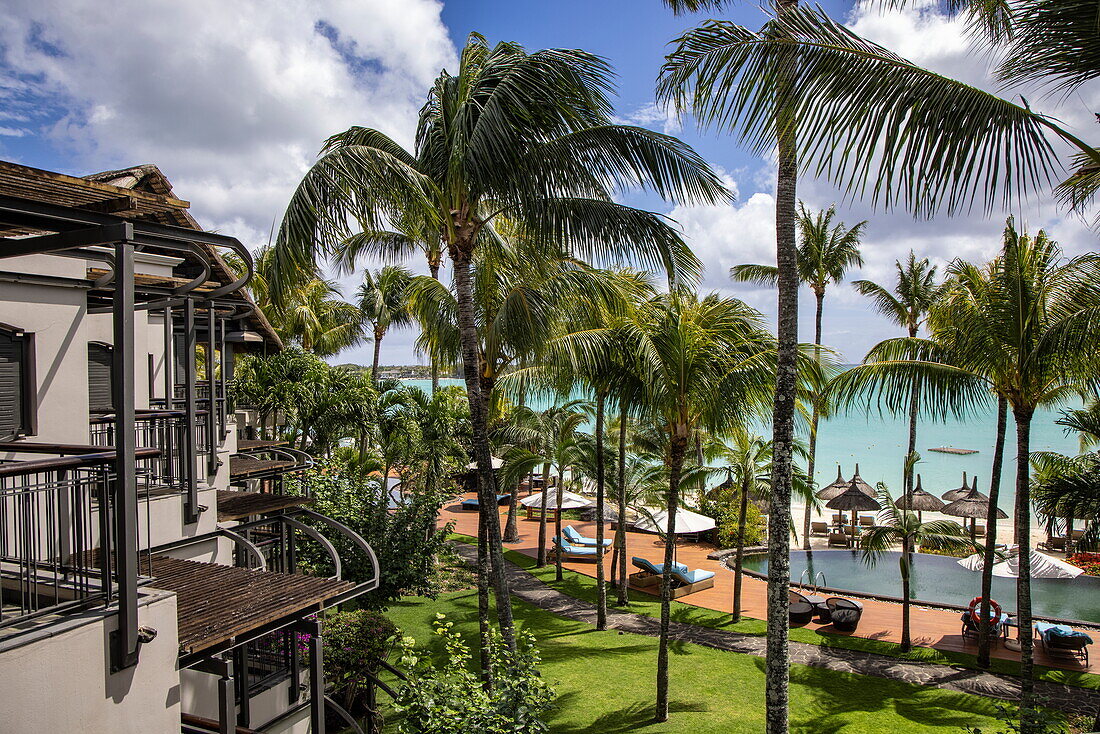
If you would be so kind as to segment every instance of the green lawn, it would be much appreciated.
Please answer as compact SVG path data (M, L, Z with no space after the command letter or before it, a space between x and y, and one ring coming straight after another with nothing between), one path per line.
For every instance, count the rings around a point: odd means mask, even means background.
M764 677L760 658L677 642L671 648L671 720L663 724L652 723L657 639L638 635L596 631L591 625L567 620L517 600L515 607L517 624L535 633L543 659L542 671L558 693L557 706L548 720L552 731L563 734L632 732L757 733L763 731ZM792 732L888 732L898 734L936 730L961 733L966 726L989 726L996 711L993 701L973 696L879 679L796 666L791 669L791 702ZM472 645L476 640L476 590L449 593L434 601L409 597L391 607L389 615L405 634L415 637L419 643L438 650L438 640L431 635L431 624L437 613L445 613Z
M875 653L904 659L978 669L975 655L951 651L942 651L927 647L913 647L909 653L901 653L897 644L858 637L823 633L813 629L796 627L790 630L790 639L798 642ZM556 582L554 565L536 569L534 558L513 550L505 550L506 558L544 582L565 594L593 603L597 600L595 578L564 569L562 582ZM729 614L672 601L672 620L756 636L766 635L766 623L762 620L744 618L737 624L731 623ZM1036 677L1043 680L1092 689L1100 689L1100 675L1053 669L1036 666ZM660 617L660 602L656 596L631 590L629 611L654 617ZM993 658L990 671L1017 675L1019 666L1016 662ZM453 540L476 544L476 538L460 534L452 534ZM614 601L616 592L613 588L609 593L609 601Z

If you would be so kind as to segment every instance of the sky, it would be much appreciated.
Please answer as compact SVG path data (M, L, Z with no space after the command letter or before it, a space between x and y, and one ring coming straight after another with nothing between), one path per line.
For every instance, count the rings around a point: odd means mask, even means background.
M730 282L727 270L736 263L774 263L774 162L749 153L728 136L698 130L689 116L680 120L654 105L654 83L670 41L714 14L675 16L657 0L322 0L193 0L174 4L159 0L8 0L0 6L0 159L78 175L143 163L158 164L204 227L235 236L254 249L266 243L295 186L327 136L355 124L378 128L411 147L417 111L440 69L455 69L457 52L470 32L477 31L492 41L516 41L531 49L554 47L581 48L607 57L617 74L616 120L681 136L719 170L738 197L730 206L692 206L637 195L626 201L671 216L706 267L700 288L739 297L774 319L774 291ZM1005 216L1012 213L1031 230L1046 228L1070 256L1094 249L1094 235L1076 218L1063 213L1044 191L1036 191L1022 209L918 221L902 211L883 212L844 197L827 182L803 176L798 195L811 209L837 204L839 218L849 224L868 220L862 248L865 265L849 276L890 284L894 262L911 250L943 267L954 257L985 260L996 252ZM963 22L941 15L933 5L911 4L902 12L832 0L821 7L858 33L934 71L992 91L999 89L989 72L995 60L970 44ZM827 291L823 339L849 361L857 361L872 344L899 331L844 283ZM1052 97L1032 88L999 90L1052 115L1087 140L1096 138L1092 110L1100 108L1100 89L1091 85L1068 97ZM416 364L413 330L389 333L381 347L384 364ZM766 14L747 1L716 16L758 28ZM801 337L812 340L812 295L801 293ZM343 352L335 361L369 363L370 344ZM340 280L350 298L360 275Z

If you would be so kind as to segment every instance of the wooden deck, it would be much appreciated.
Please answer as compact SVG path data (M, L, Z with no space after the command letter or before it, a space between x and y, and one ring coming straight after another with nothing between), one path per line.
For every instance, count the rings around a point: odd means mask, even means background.
M320 610L327 601L352 588L351 582L294 574L267 572L160 556L151 559L151 587L177 593L178 635L181 655L197 653L230 641L239 636L293 615L305 614ZM142 573L150 572L143 559Z
M276 494L265 492L231 491L218 490L217 495L217 515L219 521L239 520L252 516L262 515L308 504L314 502L311 498L289 495Z
M943 650L977 654L977 644L973 638L963 639L958 611L912 606L910 631L913 644ZM706 543L680 542L677 547L677 560L691 567L716 571L715 586L683 597L680 602L727 613L732 611L733 572L721 563L706 558L714 548ZM855 636L896 643L900 642L901 607L898 603L861 599L865 609ZM765 619L767 614L766 581L745 576L742 589L742 611L746 617ZM658 564L663 561L663 546L657 535L627 531L628 556L641 556ZM1087 667L1069 657L1049 656L1036 644L1035 661L1038 665L1080 672L1100 673L1099 655L1092 656L1093 662ZM478 513L460 511L456 503L443 507L440 522L454 521L456 532L476 536ZM521 540L505 547L533 557L537 556L538 522L522 519L517 523ZM567 568L589 576L595 576L595 563L588 561L573 561L562 564ZM569 521L585 536L595 537L595 523ZM991 652L997 658L1018 660L1018 654L998 645ZM831 627L812 622L805 627L836 633ZM507 508L503 507L500 512L502 529L507 517ZM609 571L611 558L607 555L605 568ZM552 529L548 529L547 543L553 535ZM605 527L606 537L612 537L611 531Z
M230 461L230 480L237 480L263 476L267 476L294 470L299 465L293 461L257 459L245 456L231 456Z
M282 440L239 439L237 440L237 450L243 452L253 451L258 449L280 447L288 445L288 441Z

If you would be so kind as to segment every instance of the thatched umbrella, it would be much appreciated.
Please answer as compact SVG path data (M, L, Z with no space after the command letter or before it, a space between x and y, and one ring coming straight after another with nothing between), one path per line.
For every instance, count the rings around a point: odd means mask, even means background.
M918 519L922 520L922 511L940 511L945 507L945 503L923 489L921 483L921 477L918 473L915 488L909 492L904 494L895 500L894 504L897 508L912 510L918 512Z
M855 466L855 472L851 481L861 492L870 497L874 498L876 494L875 489L862 479L859 472L859 466L858 462Z
M963 475L963 482L960 487L943 493L941 497L944 501L950 503L968 494L971 490L967 480L967 474L964 470Z
M852 513L852 520L853 530L858 524L857 514L859 511L878 510L882 508L879 502L861 490L853 478L844 492L825 503L827 508L844 511L849 509Z
M988 513L988 497L977 491L977 479L975 476L973 486L968 489L967 493L942 508L941 512L946 515L971 519L970 528L970 535L973 542L976 538L976 519L981 518L986 518ZM1005 519L1009 517L998 507L997 512L997 519Z
M849 482L842 478L841 468L838 463L838 471L837 478L834 482L819 490L815 495L822 500L830 500L841 494L847 489Z

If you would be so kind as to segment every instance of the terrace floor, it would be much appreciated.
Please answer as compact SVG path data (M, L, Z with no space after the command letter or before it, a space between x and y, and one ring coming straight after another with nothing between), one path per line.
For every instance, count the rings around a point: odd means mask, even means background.
M977 654L976 640L962 638L958 611L912 606L910 632L913 644L940 650ZM677 547L677 560L691 567L716 571L715 585L711 588L680 597L678 602L724 612L732 612L733 572L722 563L706 557L714 548L710 544L680 541ZM901 607L898 603L861 599L865 609L855 636L895 643L900 643ZM760 619L767 618L766 582L745 575L742 590L742 609L745 616ZM659 564L663 559L663 546L657 535L627 531L627 555L644 557ZM1079 672L1100 673L1100 664L1095 654L1089 667L1067 656L1050 656L1037 644L1034 658L1037 665ZM477 536L478 512L461 510L456 502L442 508L440 522L455 521L455 532ZM521 514L518 524L520 541L505 547L533 557L537 555L538 520L525 520ZM595 563L568 560L563 566L587 576L595 576ZM563 520L563 524L570 524L589 537L595 535L595 523ZM1018 661L1019 655L998 644L991 653L994 657ZM500 507L502 528L507 516L507 507ZM830 626L811 622L806 628L817 629ZM554 533L548 529L548 542ZM609 568L610 554L605 557Z

